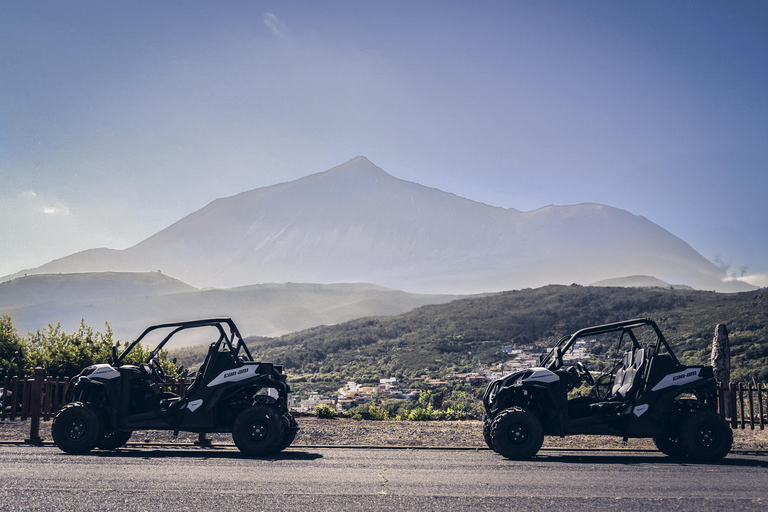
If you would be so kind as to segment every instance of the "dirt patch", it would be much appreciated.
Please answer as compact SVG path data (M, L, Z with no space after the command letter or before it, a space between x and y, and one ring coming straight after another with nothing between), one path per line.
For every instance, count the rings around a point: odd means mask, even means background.
M433 421L427 422L351 420L346 418L320 419L313 417L298 417L300 429L293 445L298 446L318 445L339 446L423 446L453 448L463 447L476 448L485 448L481 421ZM569 436L564 438L545 437L544 448L627 448L634 449L641 448L656 449L650 439L629 439L625 446L620 438L605 436ZM768 451L768 430L734 429L734 450ZM176 440L169 431L139 431L134 433L131 442L171 442L186 443L198 440L198 434L181 432ZM0 441L20 442L29 437L30 421L0 421ZM49 442L51 422L40 422L40 437ZM231 434L210 434L214 443L232 443Z

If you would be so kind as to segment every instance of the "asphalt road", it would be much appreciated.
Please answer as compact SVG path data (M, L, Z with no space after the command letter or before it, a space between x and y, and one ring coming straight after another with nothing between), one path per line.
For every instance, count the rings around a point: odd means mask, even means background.
M291 448L273 458L245 458L233 449L162 449L131 447L118 452L73 456L65 454L55 448L9 445L0 447L0 510L119 511L310 510L314 511L369 510L465 511L472 510L666 510L727 510L768 510L768 457L731 455L719 464L679 463L657 454L610 454L542 451L533 461L511 462L489 451L311 449Z

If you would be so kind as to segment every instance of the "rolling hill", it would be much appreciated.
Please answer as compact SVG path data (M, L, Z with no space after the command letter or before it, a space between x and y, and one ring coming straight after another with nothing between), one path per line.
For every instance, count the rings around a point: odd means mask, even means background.
M118 340L135 339L147 325L209 317L229 316L235 320L244 335L275 336L319 325L333 324L365 316L391 315L404 312L426 304L446 302L460 297L448 295L418 295L362 283L324 285L316 284L266 284L226 289L198 289L157 272L143 273L109 273L31 275L0 284L0 314L8 314L19 331L23 333L43 329L49 324L60 323L65 331L74 332L82 319L90 326L99 328L108 322Z

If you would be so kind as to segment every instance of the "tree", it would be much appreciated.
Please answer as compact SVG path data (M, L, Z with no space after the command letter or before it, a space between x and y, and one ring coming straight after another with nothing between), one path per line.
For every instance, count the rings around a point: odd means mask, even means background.
M42 367L47 375L52 376L72 377L80 373L84 367L100 363L109 363L111 359L112 331L106 323L104 332L95 331L81 320L78 330L71 334L64 332L59 323L55 326L49 324L46 330L31 334L28 343L28 354L29 366L33 368L38 366Z
M8 377L25 375L25 342L18 332L13 326L11 317L7 315L3 315L0 319L0 377Z

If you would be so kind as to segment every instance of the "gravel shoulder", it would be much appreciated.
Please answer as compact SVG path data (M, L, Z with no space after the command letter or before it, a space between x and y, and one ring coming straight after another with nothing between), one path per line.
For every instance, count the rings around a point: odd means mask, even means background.
M321 419L312 416L297 418L300 429L292 446L392 446L458 448L485 448L481 421L433 421L427 422L354 420L345 418ZM564 448L579 449L598 448L629 449L656 449L650 439L629 439L625 446L621 438L606 436L569 436L564 438L546 436L543 448ZM733 449L739 451L768 451L768 430L751 429L747 426L744 430L735 428ZM166 443L190 443L198 440L198 434L181 432L176 440L169 431L136 431L129 442ZM22 442L30 435L30 421L0 421L0 442ZM232 444L231 434L210 434L209 438L216 444ZM45 441L50 441L51 421L40 423L40 436Z

